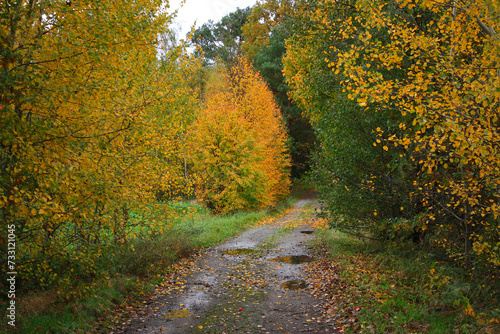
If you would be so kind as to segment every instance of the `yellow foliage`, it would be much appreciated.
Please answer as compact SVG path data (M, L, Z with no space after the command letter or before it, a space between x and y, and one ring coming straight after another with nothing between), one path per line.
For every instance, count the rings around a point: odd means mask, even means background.
M244 39L242 46L246 56L252 60L261 48L269 43L269 36L273 28L281 19L281 1L275 0L267 0L262 3L255 4L247 21L242 28L242 35Z
M494 244L500 235L499 215L500 157L499 105L500 101L500 5L498 1L484 0L463 3L425 0L413 1L399 0L393 3L382 0L362 0L354 2L349 11L328 1L320 1L312 5L298 1L306 10L296 16L308 15L310 27L307 35L311 43L302 43L302 48L292 44L287 45L287 63L284 70L287 80L293 84L292 96L304 106L313 121L321 119L314 111L319 98L305 79L309 64L318 59L325 60L332 72L345 78L341 83L349 99L375 112L382 109L398 111L407 121L399 125L399 129L385 135L392 145L382 145L383 151L405 150L401 157L411 157L416 173L406 180L415 187L411 197L421 205L431 221L421 227L439 234L443 245L454 258L469 260L472 254L481 259L481 263L492 268L498 266L499 248L494 250ZM328 44L329 53L316 55L314 46L324 50ZM448 225L439 227L439 219L445 220ZM339 12L345 13L350 17L339 17Z
M169 17L161 12L161 1L153 0L133 1L72 1L32 2L18 1L5 4L9 9L0 23L1 58L0 110L0 162L1 166L0 213L3 222L15 224L18 243L18 270L26 280L41 281L45 286L60 277L44 276L47 264L39 261L50 260L54 270L69 271L68 265L74 263L88 270L89 275L97 274L95 263L103 247L112 242L125 242L137 222L131 220L131 213L142 212L152 229L160 223L151 214L159 209L145 204L154 203L157 188L185 187L183 137L195 100L185 80L197 65L183 54L183 47L171 50L163 60L158 60L156 46L159 33L167 28Z

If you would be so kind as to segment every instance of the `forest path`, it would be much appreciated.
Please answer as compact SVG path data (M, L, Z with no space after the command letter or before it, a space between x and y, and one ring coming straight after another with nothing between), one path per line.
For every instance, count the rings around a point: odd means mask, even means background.
M249 230L222 245L208 249L173 277L165 281L149 300L143 302L144 306L126 322L118 333L170 333L174 334L195 333L291 333L336 333L334 326L321 320L320 302L312 296L301 262L313 261L307 243L313 231L311 227L314 220L314 207L318 205L317 201L312 199L304 199L299 201L280 218Z

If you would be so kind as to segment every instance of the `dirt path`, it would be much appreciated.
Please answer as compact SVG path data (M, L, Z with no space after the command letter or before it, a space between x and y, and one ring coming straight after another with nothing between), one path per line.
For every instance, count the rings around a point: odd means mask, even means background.
M306 207L314 205L314 201L308 199L297 202L291 210L282 218L268 225L255 228L247 231L223 245L208 250L178 277L167 282L155 294L125 325L119 333L218 333L332 333L337 332L333 326L320 320L319 302L308 292L307 279L301 269L303 265L294 262L311 260L306 244L311 235L303 232L311 232L306 220L299 217Z

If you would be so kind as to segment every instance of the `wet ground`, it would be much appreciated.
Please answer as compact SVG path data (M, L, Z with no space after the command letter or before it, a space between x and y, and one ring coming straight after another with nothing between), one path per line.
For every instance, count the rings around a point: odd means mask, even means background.
M164 283L157 291L151 299L144 302L144 307L136 312L129 320L125 321L120 333L218 333L336 333L335 327L321 319L320 304L310 293L307 278L302 270L303 264L314 260L307 247L307 242L312 236L313 230L301 214L305 207L309 207L316 202L306 199L297 202L293 208L283 217L266 226L257 227L247 231L223 245L208 250L196 259L182 274Z

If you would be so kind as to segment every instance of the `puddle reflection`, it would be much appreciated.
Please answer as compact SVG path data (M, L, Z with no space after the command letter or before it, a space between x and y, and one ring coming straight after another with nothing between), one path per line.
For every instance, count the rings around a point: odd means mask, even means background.
M314 258L306 255L297 255L293 256L287 256L270 259L269 261L276 262L280 262L292 264L298 264L310 262L314 261Z
M283 289L290 290L299 290L304 289L307 287L307 283L303 280L291 280L281 284L281 288Z

